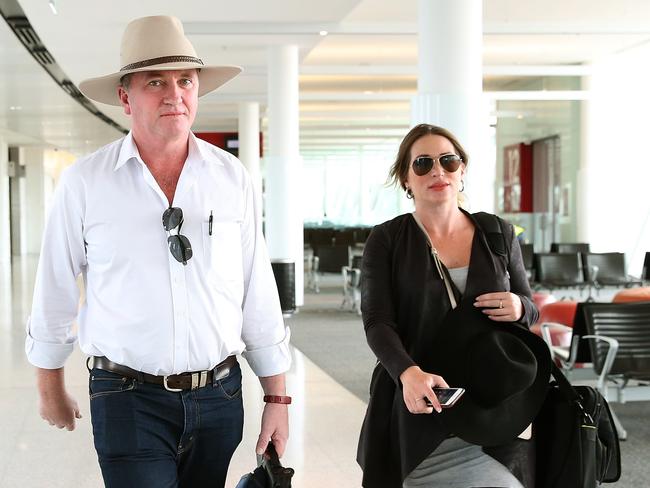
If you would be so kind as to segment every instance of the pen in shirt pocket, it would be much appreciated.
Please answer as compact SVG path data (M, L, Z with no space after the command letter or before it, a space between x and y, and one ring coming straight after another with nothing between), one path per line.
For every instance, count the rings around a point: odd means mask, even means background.
M209 225L208 228L209 236L212 236L213 215L213 213L211 209L208 221Z

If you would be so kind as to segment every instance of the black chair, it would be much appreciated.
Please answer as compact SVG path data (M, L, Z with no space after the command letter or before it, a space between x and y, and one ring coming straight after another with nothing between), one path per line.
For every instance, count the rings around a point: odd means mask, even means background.
M575 288L582 290L589 284L585 282L580 253L541 253L535 254L535 265L536 275L535 287L552 290L558 288Z
M590 253L590 245L587 243L552 243L550 251L552 253Z
M535 272L534 245L533 244L520 244L523 262L527 275L529 282L533 283L536 279Z
M625 257L624 253L582 253L583 269L585 273L585 280L589 282L598 288L605 286L624 287L628 287L636 285L641 285L642 281L626 274Z
M309 243L314 250L319 246L326 245L332 245L334 238L334 229L330 228L321 228L315 227L309 229Z
M580 325L584 326L586 334L582 335L582 339L588 339L591 358L594 370L599 375L597 387L603 396L610 402L620 402L644 400L650 400L650 302L638 302L634 303L582 303L576 313L576 319L580 318ZM614 419L622 439L626 434L615 414ZM574 327L575 335L581 332L575 329L577 323Z
M342 229L340 230L335 230L333 234L334 239L333 243L336 245L346 245L350 246L355 244L355 233L353 229Z
M315 247L314 252L315 257L316 271L322 273L340 273L343 266L349 266L350 262L350 247L347 245L322 245Z

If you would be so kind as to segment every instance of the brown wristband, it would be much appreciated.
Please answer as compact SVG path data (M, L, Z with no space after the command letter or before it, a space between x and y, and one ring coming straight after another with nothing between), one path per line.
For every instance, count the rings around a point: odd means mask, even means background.
M287 405L292 403L292 399L290 396L270 395L266 395L263 397L263 401L267 403L287 404Z

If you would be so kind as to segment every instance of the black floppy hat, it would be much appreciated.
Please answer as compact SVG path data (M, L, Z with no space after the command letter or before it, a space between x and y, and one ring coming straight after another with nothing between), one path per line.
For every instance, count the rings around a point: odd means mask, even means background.
M551 370L551 359L548 347L544 341L521 325L511 323L495 322L489 319L469 301L462 301L458 307L449 312L434 340L434 350L431 361L427 365L433 373L441 375L451 387L462 387L467 391L453 407L442 411L441 419L453 434L468 442L484 446L494 446L506 443L516 438L533 421L540 409L546 396Z

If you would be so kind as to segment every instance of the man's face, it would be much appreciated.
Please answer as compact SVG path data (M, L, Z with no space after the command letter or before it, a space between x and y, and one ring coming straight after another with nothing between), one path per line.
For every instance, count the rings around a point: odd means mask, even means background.
M187 136L195 118L198 102L198 88L199 84L198 75L195 69L185 70L138 72L131 74L127 89L120 87L118 92L125 114L132 116L133 133L141 138L163 138L168 140Z

